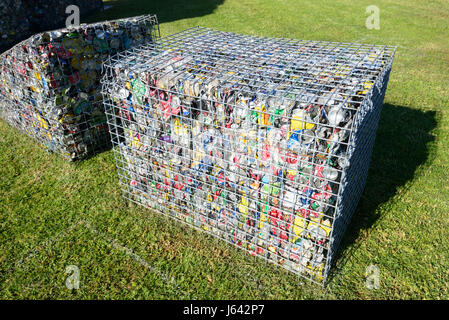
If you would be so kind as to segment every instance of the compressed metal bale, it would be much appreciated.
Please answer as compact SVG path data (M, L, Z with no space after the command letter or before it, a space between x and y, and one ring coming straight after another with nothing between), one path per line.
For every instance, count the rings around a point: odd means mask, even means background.
M123 195L129 200L156 209L162 213L198 228L315 282L323 283L328 275L332 260L363 190L381 108L393 60L395 48L384 46L254 37L202 28L194 28L162 39L157 43L116 55L106 63L107 72L103 82L105 104Z
M110 146L110 141L102 99L100 81L103 74L102 66L106 58L115 53L146 43L151 43L160 35L156 17L151 15L136 17L90 24L84 24L78 27L41 33L33 36L0 55L0 117L39 141L49 150L59 153L66 159L77 160L87 157Z
M102 0L8 0L4 0L0 2L0 52L2 52L19 42L34 34L39 32L63 27L67 18L66 9L69 5L75 5L79 7L81 17L85 17L92 13L102 10L103 6Z

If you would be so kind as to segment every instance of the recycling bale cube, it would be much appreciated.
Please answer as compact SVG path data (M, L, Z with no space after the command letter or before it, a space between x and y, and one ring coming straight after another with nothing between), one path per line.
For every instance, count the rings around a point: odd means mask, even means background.
M125 198L192 226L314 282L325 283L339 244L364 188L378 122L396 48L387 46L255 37L197 27L161 39L157 43L121 53L108 59L103 85L104 102L122 190Z
M66 12L69 5L76 5L79 9L80 17L82 18L92 13L101 11L103 8L102 0L2 0L0 3L0 53L11 47L15 44L38 32L63 27L68 16Z
M0 117L37 140L50 151L58 153L68 160L80 160L110 147L111 145L102 98L100 81L103 75L103 62L111 55L147 43L151 43L159 37L159 30L156 15L144 15L136 17L90 24L85 24L72 28L40 33L22 42L0 55Z

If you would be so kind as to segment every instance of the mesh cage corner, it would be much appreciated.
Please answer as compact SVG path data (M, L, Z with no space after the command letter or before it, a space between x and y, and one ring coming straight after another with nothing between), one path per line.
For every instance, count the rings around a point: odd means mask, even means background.
M156 15L144 15L136 17L90 24L85 24L75 27L39 33L22 42L0 55L0 117L38 141L49 150L60 154L67 160L80 160L111 147L102 98L100 81L103 74L103 63L110 55L148 43L152 43L160 36Z
M395 51L394 47L345 43L255 37L196 27L161 39L156 43L124 52L112 57L106 64L106 75L103 81L103 94L123 197L194 227L314 282L324 284L341 238L363 190L381 108Z
M66 11L68 6L73 5L77 5L80 11L80 15L84 17L104 9L102 0L34 0L30 1L2 0L0 3L0 53L4 52L15 44L25 39L34 34L42 31L60 28L64 25L67 17Z

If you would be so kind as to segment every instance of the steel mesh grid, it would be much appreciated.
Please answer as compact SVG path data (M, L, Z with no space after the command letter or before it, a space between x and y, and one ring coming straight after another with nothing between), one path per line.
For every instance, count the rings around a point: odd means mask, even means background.
M160 36L156 15L144 15L135 17L82 25L68 29L61 29L37 34L0 55L0 116L14 126L25 132L47 147L47 149L59 153L67 160L80 160L105 149L111 146L101 92L100 80L103 75L103 63L110 55L146 43L151 43Z
M253 255L262 257L315 282L324 282L332 259L346 224L336 223L340 230L335 230L335 221L341 217L350 218L360 195L355 193L354 205L342 206L345 186L352 183L356 175L366 175L375 129L361 130L360 120L378 121L378 117L366 116L380 112L388 77L383 77L391 68L395 47L256 37L223 32L198 27L161 39L157 43L129 50L112 57L106 64L107 72L103 82L105 104L122 190L126 198L157 209L163 213L201 229L225 241L241 247ZM362 164L356 172L347 170L349 162ZM370 140L359 147L357 143L359 135Z
M101 0L33 0L31 1L3 0L0 3L0 53L8 49L17 43L40 31L48 30L58 28L64 25L66 17L66 8L70 5L77 5L80 9L81 16L87 16L96 11L102 10L103 4Z

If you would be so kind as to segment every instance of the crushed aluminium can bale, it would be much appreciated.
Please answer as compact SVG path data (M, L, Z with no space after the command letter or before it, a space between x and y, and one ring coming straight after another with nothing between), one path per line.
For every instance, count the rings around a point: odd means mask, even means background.
M106 73L103 83L105 107L115 152L123 195L128 199L203 230L223 240L315 282L324 283L341 239L363 191L379 117L396 48L384 46L257 37L223 32L199 27L163 38L157 43L116 55L105 63Z
M34 34L42 31L60 28L64 26L67 17L66 8L70 5L76 5L80 10L80 14L81 18L102 10L103 6L102 0L2 0L0 3L0 52L2 52L19 42Z
M84 24L78 27L41 33L33 36L0 55L0 117L38 140L50 150L59 153L66 159L79 160L111 146L102 100L100 80L103 74L102 67L106 58L115 53L146 43L151 43L160 35L156 15L142 16L92 24Z

